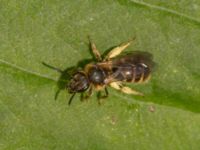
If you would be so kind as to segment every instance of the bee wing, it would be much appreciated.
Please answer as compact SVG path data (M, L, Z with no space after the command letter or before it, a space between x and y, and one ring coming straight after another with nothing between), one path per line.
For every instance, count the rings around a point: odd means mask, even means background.
M147 52L138 51L134 51L134 52L125 53L117 57L112 60L112 66L115 67L121 66L121 64L130 64L135 65L139 63L145 64L146 65L151 68L153 68L155 66L155 62L153 62L153 55L151 53Z
M151 53L147 52L135 51L134 52L124 53L120 55L119 56L114 58L109 61L101 62L97 64L100 66L105 70L106 70L107 76L105 83L108 84L112 82L122 81L122 79L118 77L123 73L120 71L130 69L130 67L133 69L137 69L137 67L135 66L141 65L145 67L145 68L149 68L147 70L146 76L147 75L151 72L155 65L155 62L153 61L153 57ZM142 72L138 71L136 72L140 73Z

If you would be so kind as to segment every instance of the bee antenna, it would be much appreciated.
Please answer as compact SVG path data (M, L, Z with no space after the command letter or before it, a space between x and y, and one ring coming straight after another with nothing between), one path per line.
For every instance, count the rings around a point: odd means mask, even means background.
M76 93L72 93L74 94L70 97L68 104L69 105L70 105Z
M60 69L50 65L44 62L42 62L43 65L58 72L62 73L64 72Z
M60 92L60 90L59 88L56 92L55 96L54 97L54 98L56 101Z

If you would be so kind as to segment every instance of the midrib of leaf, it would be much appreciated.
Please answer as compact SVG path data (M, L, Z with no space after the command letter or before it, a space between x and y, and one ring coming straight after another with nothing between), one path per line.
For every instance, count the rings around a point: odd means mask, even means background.
M29 76L33 76L39 78L43 80L49 80L55 82L59 82L55 79L42 74L36 72L30 71L21 67L11 63L3 60L1 58L0 61L3 65L4 63L4 66L11 68L15 70L17 70L23 73L24 73ZM131 104L133 101L134 103L133 99L125 96L123 96L119 94L117 93L119 92L114 92L115 97L116 96L127 100L127 102ZM138 100L142 103L152 103L152 102L157 104L163 106L163 104L158 102L152 101L153 102L149 101L150 102L146 101L146 102ZM184 109L182 105L179 105L182 107L174 107L177 109L186 110L188 111L188 109ZM167 107L173 107L170 105L168 106L168 104L166 104ZM192 110L190 109L189 109L190 112ZM14 114L13 112L10 113ZM5 103L4 105L6 105Z
M181 13L177 11L167 8L155 5L153 5L149 3L144 2L135 0L126 0L124 1L128 1L139 6L148 8L156 10L170 14L180 18L183 18L191 22L192 22L197 25L200 25L200 20L199 20L195 18L190 16L183 13ZM121 0L117 0L121 3L122 3Z
M55 79L42 74L32 71L26 69L16 65L17 64L13 64L9 62L2 59L0 59L0 61L1 63L6 65L13 69L18 70L24 73L36 76L37 77L44 79L52 80L53 81L58 81Z

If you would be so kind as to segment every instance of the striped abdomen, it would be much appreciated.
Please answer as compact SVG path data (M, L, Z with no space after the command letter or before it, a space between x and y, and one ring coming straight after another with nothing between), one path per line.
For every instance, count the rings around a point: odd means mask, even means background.
M136 64L123 64L119 66L116 69L114 66L113 71L113 78L118 81L133 82L142 82L147 80L150 76L151 71L149 67L146 64L140 63Z
M115 60L113 60L113 64L112 71L113 72L112 77L114 79L117 81L134 82L142 82L146 81L150 77L153 65L154 65L154 62L152 60L152 56L150 53L144 52L137 52L129 54L128 54L119 58Z

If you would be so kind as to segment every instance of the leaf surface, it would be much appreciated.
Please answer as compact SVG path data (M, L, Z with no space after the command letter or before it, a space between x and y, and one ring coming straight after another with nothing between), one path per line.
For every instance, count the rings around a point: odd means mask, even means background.
M56 1L23 0L19 1L1 0L0 5L0 98L0 149L41 149L64 149L148 149L200 149L200 134L200 69L199 65L200 47L200 3L196 1L174 1L170 0L164 1L151 0L147 1L132 0L84 1L80 0ZM80 97L76 95L71 106L67 107L67 101L70 96L64 89L59 80L66 76L44 66L42 62L55 66L63 70L76 65L81 61L93 59L89 50L88 34L92 38L100 52L104 54L113 47L134 37L137 39L126 51L140 50L152 53L157 66L149 83L140 85L128 84L132 87L144 93L145 97L126 95L109 88L109 96L101 107L97 104L96 93L86 102L80 102ZM56 102L53 98L58 88L62 89Z

